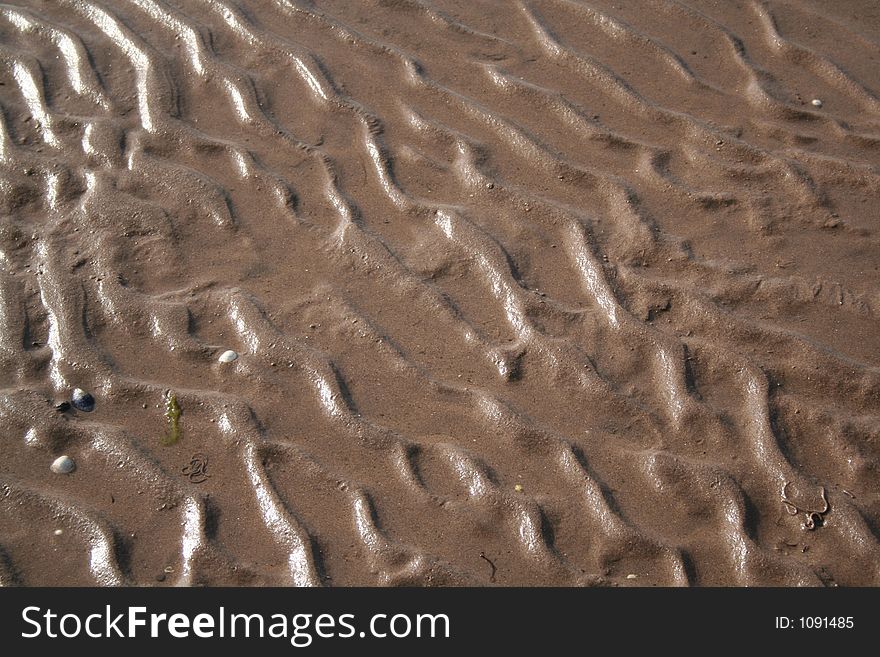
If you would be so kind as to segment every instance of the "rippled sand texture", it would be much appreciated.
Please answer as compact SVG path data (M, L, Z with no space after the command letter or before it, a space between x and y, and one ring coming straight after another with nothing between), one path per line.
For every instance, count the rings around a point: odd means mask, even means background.
M875 2L654 0L402 1L36 0L0 5L0 379L0 581L5 584L582 585L880 585L880 332L880 9ZM165 391L179 400L182 439L166 446ZM77 386L95 394L95 411L55 410ZM75 472L56 475L48 466L64 453L76 460ZM207 460L206 477L192 475L193 456ZM241 355L230 364L217 361L227 348Z

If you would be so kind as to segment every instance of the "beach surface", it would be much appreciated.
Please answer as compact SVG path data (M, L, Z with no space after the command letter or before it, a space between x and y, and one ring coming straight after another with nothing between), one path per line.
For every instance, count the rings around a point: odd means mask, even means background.
M878 586L880 577L880 5L872 0L617 0L118 0L35 0L0 4L0 585Z

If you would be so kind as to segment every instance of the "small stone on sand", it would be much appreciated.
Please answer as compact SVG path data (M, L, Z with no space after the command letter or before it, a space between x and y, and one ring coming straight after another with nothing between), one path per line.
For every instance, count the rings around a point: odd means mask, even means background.
M522 485L520 484L516 484L514 488L515 491L519 493L523 492L524 489Z
M95 406L95 399L91 394L79 388L75 388L72 394L72 405L79 410L86 412L90 412L94 410Z
M818 107L822 107L823 103L820 99L813 99L811 102L812 105L818 108Z
M57 474L69 474L76 468L76 464L72 458L66 455L64 455L57 458L50 466L51 471Z
M634 574L628 574L626 577L626 579L630 580L637 579L638 575Z
M219 362L224 363L229 363L234 361L238 358L238 354L234 351L230 350L226 350L219 357Z
M56 536L60 536L64 533L63 530L64 529L58 529L54 530L54 535Z

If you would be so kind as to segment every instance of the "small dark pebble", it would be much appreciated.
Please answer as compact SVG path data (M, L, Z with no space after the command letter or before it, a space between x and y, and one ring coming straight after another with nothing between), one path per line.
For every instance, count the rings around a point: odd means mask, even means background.
M67 411L71 408L71 404L67 401L63 401L55 405L55 410L60 413L63 413Z
M90 412L94 410L95 406L95 399L91 394L81 389L78 388L73 391L72 398L72 405L79 410L86 412Z

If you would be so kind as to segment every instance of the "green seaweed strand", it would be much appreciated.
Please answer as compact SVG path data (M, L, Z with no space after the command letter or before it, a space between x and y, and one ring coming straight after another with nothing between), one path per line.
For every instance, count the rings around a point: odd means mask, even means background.
M181 409L176 396L169 391L166 395L166 410L164 414L168 421L168 429L161 440L162 444L167 446L177 443L181 437L181 430L179 424L179 420L181 413Z

